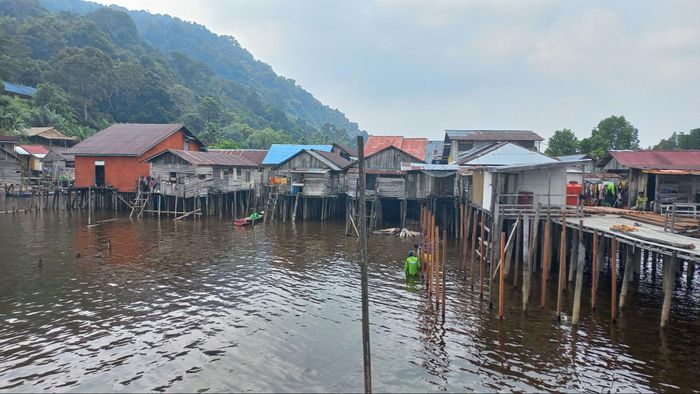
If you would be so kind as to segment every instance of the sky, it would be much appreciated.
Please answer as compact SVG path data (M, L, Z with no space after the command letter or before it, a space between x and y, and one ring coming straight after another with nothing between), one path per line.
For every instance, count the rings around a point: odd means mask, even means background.
M293 79L322 102L340 110L370 134L420 136L442 140L445 129L531 129L546 138L562 127L572 129L580 138L587 137L600 120L611 115L622 115L638 129L642 147L653 145L670 134L700 127L700 1L569 1L533 0L529 1L383 0L352 1L338 0L199 0L195 2L164 0L115 0L99 2L170 15L201 24L215 33L234 36L256 58L270 64L278 74Z

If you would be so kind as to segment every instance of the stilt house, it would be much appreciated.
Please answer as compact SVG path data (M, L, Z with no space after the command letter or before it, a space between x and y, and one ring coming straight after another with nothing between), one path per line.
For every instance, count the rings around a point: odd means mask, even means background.
M0 135L0 184L9 185L20 185L22 178L20 159L14 149L18 142L18 137Z
M156 191L164 195L188 198L202 196L208 193L218 194L248 190L253 190L260 179L260 171L257 165L239 156L212 152L175 150L170 149L159 153L145 160L150 166L150 176L154 178Z
M49 153L42 159L43 173L43 179L53 182L69 182L75 180L75 156L66 152L69 148L53 147L49 149Z
M496 143L508 142L533 150L538 150L540 142L544 140L541 136L530 130L446 130L444 142L443 163L452 163L464 152L487 145L492 145Z
M31 143L41 145L47 147L71 147L79 142L77 138L66 135L54 127L33 127L22 130L22 132Z
M291 180L284 190L293 194L300 194L304 196L321 197L337 196L344 191L345 177L344 170L352 163L337 153L304 149L281 163L276 168L277 176L287 177Z
M178 149L186 151L198 151L205 150L205 145L191 132L181 124L114 124L79 143L70 149L68 153L75 155L75 186L81 188L100 186L109 186L121 192L135 192L139 177L144 177L150 175L150 166L146 159L156 154L169 149Z

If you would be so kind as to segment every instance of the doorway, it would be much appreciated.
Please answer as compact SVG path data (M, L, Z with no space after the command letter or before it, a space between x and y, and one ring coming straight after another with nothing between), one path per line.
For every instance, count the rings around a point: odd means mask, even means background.
M105 186L105 166L104 161L95 161L95 185L98 186Z
M656 189L656 179L657 175L652 173L649 173L647 179L647 186L646 184L647 189L645 194L649 202L655 201Z

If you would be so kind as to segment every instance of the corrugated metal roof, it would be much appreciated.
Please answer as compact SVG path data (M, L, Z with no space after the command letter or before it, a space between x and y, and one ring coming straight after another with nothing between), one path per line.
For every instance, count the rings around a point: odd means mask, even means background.
M572 164L583 164L587 162L587 160L577 161L567 161L569 162L555 160L552 162L537 163L525 164L518 164L502 166L488 166L488 170L492 172L516 172L532 170L536 170L550 168L568 167Z
M223 154L234 155L242 157L251 162L257 165L261 165L264 159L268 152L267 150L257 149L209 149L210 152L214 152Z
M348 156L353 157L357 157L357 151L356 149L349 146L337 143L333 143L332 145L338 149L345 152Z
M404 171L456 171L460 168L458 165L448 164L437 164L415 163L401 163L401 170Z
M23 130L22 133L29 137L37 136L41 136L43 138L49 139L72 140L77 140L77 138L75 137L68 136L53 127L32 127Z
M559 161L539 152L533 151L513 143L500 143L489 147L489 149L476 150L476 152L468 156L463 156L456 162L460 165L468 165L473 166L478 165L482 166L515 165L532 164L558 162Z
M700 150L660 151L609 151L608 155L614 157L621 165L632 168L643 169L676 170L700 170Z
M75 160L75 156L67 152L71 149L70 148L62 147L51 147L50 146L49 151L55 153L63 158L64 160L69 161L73 161Z
M351 164L351 162L341 156L337 153L333 152L317 151L311 151L321 156L327 160L331 162L341 170L345 168Z
M156 158L168 153L173 154L190 163L196 166L221 166L244 167L255 167L257 165L239 156L213 152L193 151L175 150L170 149L159 153L143 161L151 161Z
M590 157L588 154L582 153L584 154L575 154L571 155L557 156L556 158L561 161L576 161L580 160L589 159L590 161Z
M26 96L32 96L37 90L36 88L22 85L3 81L2 82L4 86L4 91L14 94Z
M32 155L38 157L43 157L48 154L48 150L44 146L38 145L23 145L25 144L15 147L15 151L20 154L27 155Z
M324 151L328 152L332 151L332 145L305 145L283 144L272 144L263 161L262 162L263 165L277 165L288 159L300 151L305 149L310 150Z
M426 148L429 141L425 138L405 138L401 136L369 136L365 146L364 152L366 157L383 150L390 146L393 146L398 149L413 156L422 161L425 161L426 157Z
M426 152L425 163L431 163L434 161L440 161L442 158L444 147L444 141L428 141L426 148Z
M452 140L468 140L491 141L543 141L544 139L533 131L527 130L446 130L447 137Z
M197 142L204 146L200 141L181 124L136 124L124 123L122 124L114 124L88 138L71 148L70 153L77 155L114 156L140 156L167 137L181 129Z
M14 136L2 135L0 135L0 142L9 143L17 143L19 142L19 138Z

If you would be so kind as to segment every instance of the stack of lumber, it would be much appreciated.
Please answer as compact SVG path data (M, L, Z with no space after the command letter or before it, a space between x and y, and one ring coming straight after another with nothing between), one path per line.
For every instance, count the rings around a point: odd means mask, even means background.
M670 227L670 217L667 222L666 216L655 213L631 211L620 215L620 216L643 223L664 227L665 224ZM695 230L700 228L700 220L695 218L690 217L676 216L674 224L675 231L685 232Z

